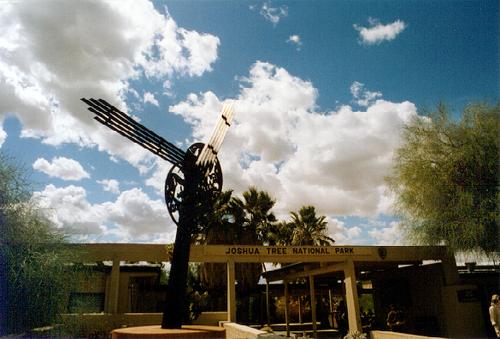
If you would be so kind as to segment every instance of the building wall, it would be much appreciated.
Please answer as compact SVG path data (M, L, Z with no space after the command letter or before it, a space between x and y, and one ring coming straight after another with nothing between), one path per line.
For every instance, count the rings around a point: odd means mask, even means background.
M471 271L464 268L460 274L460 280L465 284L474 286L477 290L477 299L479 299L481 306L482 321L480 323L485 325L485 337L495 337L495 333L493 328L490 323L489 314L488 309L490 305L491 295L500 293L500 271L498 267L490 266L485 268L478 267Z
M406 323L403 332L432 336L463 337L480 337L485 336L485 329L481 311L481 305L479 301L470 300L466 301L460 301L456 292L476 288L469 285L457 285L445 286L441 263L429 265L402 268L392 271L387 271L375 276L373 281L374 289L374 297L376 312L376 321L380 329L387 329L386 322L386 317L389 307L388 300L402 307L406 314ZM401 281L408 286L400 288L409 290L407 292L394 290L391 282L395 280ZM407 300L397 300L388 298L387 294L398 297L407 294Z
M147 310L134 310L137 312L158 312L155 299L161 299L161 303L164 298L163 294L158 292L157 284L158 272L144 272L140 268L136 271L131 271L128 267L127 271L120 271L119 277L118 294L118 304L117 313L129 313L133 311L132 302L132 295L134 291L137 294L136 299L140 300L142 305L146 304L146 300L150 304ZM101 312L109 312L108 307L111 289L111 273L109 267L103 270L96 270L89 272L81 273L76 285L68 296L67 305L68 303L68 312L72 313L99 313L94 305L86 310L84 306L75 308L75 304L87 302L93 297L100 296L103 301ZM130 281L137 278L150 278L155 282L150 291L146 291L142 289L134 289Z
M477 289L477 287L473 285L458 285L445 287L444 286L442 295L445 312L445 321L447 325L446 335L449 337L455 337L459 336L464 337L486 337L486 329L481 307L481 302L478 300L459 300L458 295L460 291L468 291Z
M159 275L154 272L121 272L120 275L119 296L118 313L129 313L133 311L132 306L132 299L131 301L132 294L131 278L146 277L155 278ZM150 291L149 293L154 293L154 291ZM140 290L136 292L141 292Z

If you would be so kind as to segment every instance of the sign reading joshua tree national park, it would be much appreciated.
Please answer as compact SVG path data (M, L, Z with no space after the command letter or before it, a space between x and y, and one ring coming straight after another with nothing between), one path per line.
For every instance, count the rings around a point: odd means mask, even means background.
M297 260L300 261L300 258L304 256L318 256L322 257L327 256L347 256L370 255L372 254L371 249L366 247L346 246L288 246L284 247L276 246L253 246L231 245L229 246L219 246L215 249L207 250L209 255L225 255L248 256L297 256Z

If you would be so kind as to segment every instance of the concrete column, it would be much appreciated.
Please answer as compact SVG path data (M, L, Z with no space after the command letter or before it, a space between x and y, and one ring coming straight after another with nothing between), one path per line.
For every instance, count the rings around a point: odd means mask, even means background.
M227 262L227 306L228 322L236 322L236 300L235 277L235 262L231 260Z
M108 305L107 312L113 314L118 314L118 303L119 289L120 281L119 283L120 273L120 260L115 258L113 261L112 271L111 272L109 288L108 293Z
M355 268L354 264L352 260L347 260L345 265L344 272L345 278L346 302L347 306L348 316L349 331L357 331L362 332L362 327L360 314L355 272Z
M460 281L457 267L455 258L453 254L447 253L445 257L441 259L444 278L445 282L444 280L445 285L449 286L450 285L455 285L459 284L459 280Z
M286 280L283 281L284 285L284 290L285 314L286 332L286 336L289 337L290 335L289 316L289 298L288 281Z
M316 318L317 320L316 313L316 303L315 290L314 277L313 275L309 275L310 294L311 308L312 324L313 330L313 334L316 339L317 335L317 327Z

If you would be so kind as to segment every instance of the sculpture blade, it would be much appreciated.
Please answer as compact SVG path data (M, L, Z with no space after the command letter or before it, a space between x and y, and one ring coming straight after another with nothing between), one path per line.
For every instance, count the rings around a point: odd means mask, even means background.
M219 118L210 138L208 143L206 143L197 160L197 165L205 166L213 163L219 151L223 141L232 122L233 117L234 113L234 102L227 102L223 104L223 106Z
M180 165L185 158L185 152L155 133L140 124L130 117L102 99L91 99L82 98L81 100L89 106L88 110L96 115L94 119L132 141L138 144L153 153L173 164Z

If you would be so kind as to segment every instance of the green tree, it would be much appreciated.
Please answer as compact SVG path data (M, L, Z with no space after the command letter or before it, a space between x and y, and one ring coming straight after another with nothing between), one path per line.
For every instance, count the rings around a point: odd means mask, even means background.
M243 200L237 198L233 198L233 204L239 209L243 211L243 232L241 235L240 244L255 245L266 243L269 230L271 226L277 220L272 210L275 204L275 200L266 192L257 190L255 187L251 187L243 193Z
M389 186L396 195L396 212L400 216L408 237L416 243L431 244L445 244L455 251L477 251L491 254L499 249L499 235L497 206L499 201L498 179L499 119L500 105L473 104L465 108L460 120L452 120L448 111L443 105L438 106L437 111L424 118L420 117L404 128L403 143L395 154L394 172L388 179Z
M242 211L235 210L235 206L231 203L232 199L232 191L228 190L220 193L215 201L212 213L209 214L196 239L197 244L208 244L212 245L225 244L233 244L237 242L239 232L241 232L241 227L237 226L235 220L237 218L241 220ZM219 311L226 310L226 301L225 294L227 281L226 274L226 265L219 263L202 263L199 265L201 285L204 289L208 290L209 298L208 303L211 310Z
M64 247L65 242L62 234L56 231L49 221L44 217L34 201L30 201L29 181L25 171L10 158L0 153L0 334L20 333L36 327L52 324L65 305L65 300L71 280L68 276L68 272L73 270L73 266L67 265L67 260L71 257Z
M227 190L220 193L215 200L212 210L206 217L203 224L201 225L200 232L195 235L195 243L200 244L210 244L214 245L219 244L232 244L236 239L238 234L234 226L235 222L235 215L241 214L242 212L235 210L235 207L232 203L232 190Z
M281 221L271 224L266 235L266 242L271 246L287 246L292 244L293 232L294 231L293 226L290 222L284 221Z
M243 199L232 196L232 191L225 191L221 193L215 202L212 213L208 215L196 239L197 243L210 244L226 244L263 245L271 225L277 220L271 210L275 203L268 193L252 187L243 193ZM200 274L203 285L208 289L212 304L211 306L217 309L225 309L225 301L220 294L225 291L226 281L226 268L224 264L205 263L200 266ZM262 265L253 263L241 263L236 265L235 270L236 279L238 283L237 289L241 297L240 317L242 321L248 320L248 296L257 286L262 269Z
M294 212L291 212L291 219L290 226L292 229L291 245L301 246L302 245L315 245L324 246L331 245L336 241L328 236L327 229L328 224L325 216L317 216L316 211L314 206L303 206L298 213Z
M232 201L235 210L240 212L235 221L242 224L241 231L237 240L239 244L248 245L262 245L265 243L269 228L277 220L272 210L276 201L266 192L257 190L255 187L251 187L243 193L243 200L235 197ZM263 264L255 263L241 263L235 265L235 273L238 283L237 290L241 304L239 318L246 322L250 321L251 307L249 298L251 294L257 292L258 282L263 269Z

